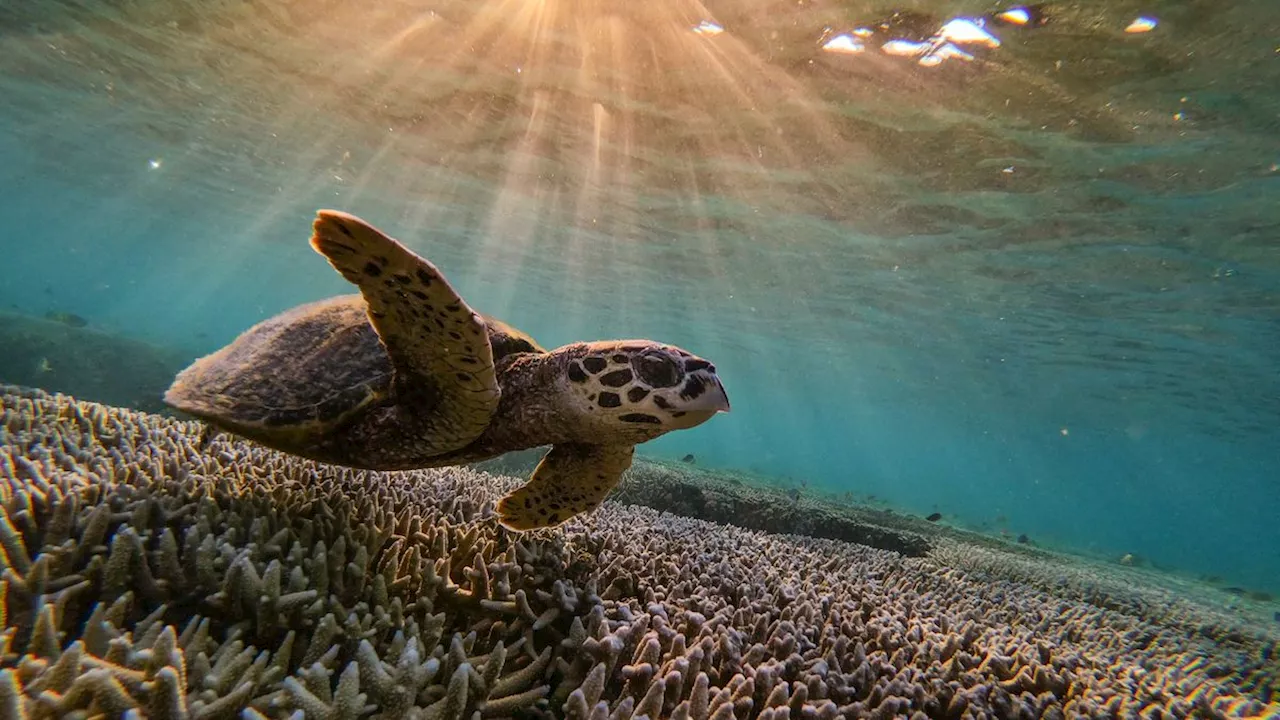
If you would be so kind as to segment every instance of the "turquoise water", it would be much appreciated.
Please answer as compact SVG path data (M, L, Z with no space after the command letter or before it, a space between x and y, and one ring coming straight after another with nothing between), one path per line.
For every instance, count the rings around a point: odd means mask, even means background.
M999 21L986 3L724 3L404 2L377 3L44 2L0 5L0 252L0 307L23 314L72 313L94 330L147 342L188 359L215 350L251 324L299 303L351 290L306 243L316 208L331 207L361 215L437 263L472 305L530 332L548 347L582 339L649 337L678 344L715 361L735 406L731 414L641 447L642 454L785 478L812 493L851 494L905 511L1109 559L1131 554L1162 567L1262 592L1280 589L1280 93L1280 4L1083 2L1047 6L1042 28ZM974 57L930 63L877 50L886 38L923 39L953 18L982 18L1001 46L953 42ZM897 9L920 12L862 40L856 32ZM1124 32L1140 16L1157 21L1148 32ZM54 356L43 384L61 390Z

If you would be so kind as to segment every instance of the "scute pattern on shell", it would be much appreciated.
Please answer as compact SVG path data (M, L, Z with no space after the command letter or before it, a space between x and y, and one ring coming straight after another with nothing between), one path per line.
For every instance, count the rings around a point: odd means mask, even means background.
M493 501L520 481L457 468L392 474L356 472L301 461L223 436L203 446L198 425L10 387L0 389L0 609L0 712L4 717L303 718L533 718L769 720L842 717L993 718L1260 716L1276 711L1279 648L1274 633L1171 601L1154 618L1142 616L1145 604L1101 603L1082 577L1069 577L1061 594L1031 567L1008 567L992 550L951 547L917 558L842 542L753 532L611 503L557 531L515 537L493 519Z

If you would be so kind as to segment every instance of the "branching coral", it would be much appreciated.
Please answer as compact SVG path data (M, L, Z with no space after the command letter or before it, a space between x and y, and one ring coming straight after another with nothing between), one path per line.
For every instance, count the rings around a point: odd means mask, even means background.
M6 387L0 395L0 626L0 718L501 718L791 720L857 717L1249 716L1274 711L1276 638L1218 617L1214 632L1189 638L1184 624L1162 624L1129 607L1106 608L1031 584L946 562L942 556L913 557L832 540L768 535L611 503L555 531L514 536L493 520L493 501L517 482L463 469L399 473L358 472L299 461L225 436L205 437L197 425Z

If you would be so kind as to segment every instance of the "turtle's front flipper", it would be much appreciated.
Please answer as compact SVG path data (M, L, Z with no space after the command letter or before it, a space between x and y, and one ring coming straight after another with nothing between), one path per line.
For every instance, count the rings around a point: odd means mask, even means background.
M358 286L367 304L370 321L384 346L395 371L395 389L400 406L424 424L419 452L436 455L466 446L483 432L498 404L500 393L484 321L456 292L434 265L357 217L333 210L320 210L313 226L311 244L344 278Z
M523 531L557 526L578 514L595 509L618 483L622 474L631 464L634 451L634 445L597 445L572 443L555 445L542 460L527 483L500 499L496 507L500 523L509 529Z

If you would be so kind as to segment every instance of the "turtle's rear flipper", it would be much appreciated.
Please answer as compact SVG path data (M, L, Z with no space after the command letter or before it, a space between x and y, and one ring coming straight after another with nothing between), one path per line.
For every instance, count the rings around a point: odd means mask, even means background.
M496 507L500 523L509 529L523 531L558 526L575 515L595 509L618 483L622 474L631 464L634 451L634 445L597 445L572 443L555 445L542 460L527 483L500 499Z
M311 244L344 278L358 286L367 305L369 318L394 367L397 402L425 425L420 431L422 454L441 454L466 446L484 431L497 407L500 393L484 320L455 291L435 266L358 217L332 210L320 210L314 223Z

